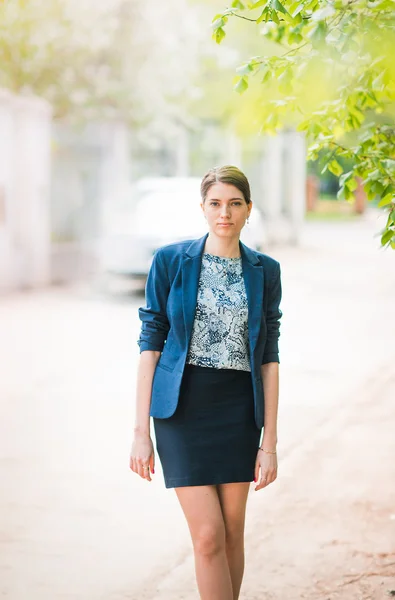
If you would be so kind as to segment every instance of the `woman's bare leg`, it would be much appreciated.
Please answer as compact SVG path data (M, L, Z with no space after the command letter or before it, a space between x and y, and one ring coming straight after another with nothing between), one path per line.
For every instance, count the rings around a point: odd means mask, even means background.
M186 518L191 535L194 550L196 578L201 600L233 600L232 583L227 558L225 542L225 526L216 486L191 486L174 488Z
M238 600L244 572L244 537L245 513L250 483L230 483L228 484L219 484L217 488L225 525L226 545L226 551L232 583L233 595L233 600Z

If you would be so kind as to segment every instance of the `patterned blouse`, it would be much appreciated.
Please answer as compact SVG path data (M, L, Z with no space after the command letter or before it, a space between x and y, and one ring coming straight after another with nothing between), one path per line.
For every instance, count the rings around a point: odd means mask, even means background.
M242 269L242 257L234 258L221 257L204 252L202 259L195 316L186 363L221 369L231 369L251 371L249 356L248 327L248 307Z

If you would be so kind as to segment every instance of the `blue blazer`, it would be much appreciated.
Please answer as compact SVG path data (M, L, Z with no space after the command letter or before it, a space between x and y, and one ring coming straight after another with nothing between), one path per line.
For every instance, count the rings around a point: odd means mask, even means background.
M142 322L141 331L138 342L141 352L148 350L160 351L161 355L154 373L151 399L150 416L158 418L168 418L176 411L180 388L194 321L202 256L208 233L199 239L179 242L159 248L153 258L146 285L146 306L139 308L139 316ZM248 305L248 322L251 374L253 386L256 424L259 429L264 426L264 397L261 365L270 362L280 362L278 351L279 323L282 313L279 308L281 296L280 264L272 258L249 248L240 241L239 243Z

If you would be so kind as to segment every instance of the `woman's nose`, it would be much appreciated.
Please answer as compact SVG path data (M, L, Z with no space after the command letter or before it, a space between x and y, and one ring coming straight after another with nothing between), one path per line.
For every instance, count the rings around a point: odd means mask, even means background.
M226 217L230 216L230 210L227 204L223 205L222 205L220 213L222 217Z

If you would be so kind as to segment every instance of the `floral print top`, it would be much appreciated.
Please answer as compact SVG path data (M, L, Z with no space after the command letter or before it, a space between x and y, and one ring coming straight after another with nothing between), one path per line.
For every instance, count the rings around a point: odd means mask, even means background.
M204 253L202 259L195 316L186 363L191 364L222 369L231 369L251 371L249 356L248 325L248 306L242 270L242 257L230 258Z

